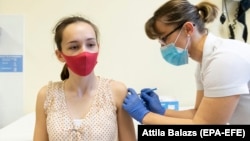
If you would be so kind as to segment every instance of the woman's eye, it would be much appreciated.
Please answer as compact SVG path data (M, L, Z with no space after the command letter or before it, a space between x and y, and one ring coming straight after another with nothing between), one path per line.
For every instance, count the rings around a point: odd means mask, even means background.
M72 45L74 46L70 46L69 49L72 50L78 49L78 46L76 45Z
M96 46L96 43L91 43L87 44L87 47L91 48Z

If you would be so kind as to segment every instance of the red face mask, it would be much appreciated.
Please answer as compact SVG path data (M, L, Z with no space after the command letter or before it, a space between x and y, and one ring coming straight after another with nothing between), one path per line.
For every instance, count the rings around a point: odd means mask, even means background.
M64 57L66 61L67 67L73 71L75 73L81 76L85 76L92 72L97 62L97 59L98 53L91 53L87 52L83 52L75 56L67 56L63 54L62 54Z

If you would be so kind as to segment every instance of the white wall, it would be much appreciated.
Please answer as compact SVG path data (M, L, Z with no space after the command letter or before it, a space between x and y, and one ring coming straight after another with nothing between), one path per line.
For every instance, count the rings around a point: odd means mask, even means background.
M36 97L38 90L50 80L56 81L60 79L60 73L63 65L57 60L54 54L55 47L53 41L52 29L57 21L62 17L74 14L80 14L84 15L91 20L98 26L101 33L101 49L98 64L96 70L96 74L118 80L124 82L128 87L132 87L139 91L143 87L158 87L157 93L177 98L180 102L180 106L188 106L193 105L195 97L195 92L194 71L196 63L191 60L188 65L177 67L170 65L163 60L160 54L160 46L157 41L149 40L146 36L144 30L144 25L147 19L151 17L156 9L167 0L75 0L0 0L0 14L7 14L22 15L25 21L24 48L24 73L25 78L24 82L23 109L23 113L33 112L35 108ZM227 24L221 25L219 21L220 13L217 20L213 24L207 25L212 33L226 37L228 31ZM237 29L237 38L241 38L241 31L242 27L239 23ZM228 0L233 9L238 5L232 0ZM214 2L221 8L221 1L213 0L207 0ZM200 0L189 0L195 4ZM250 16L248 11L247 16Z

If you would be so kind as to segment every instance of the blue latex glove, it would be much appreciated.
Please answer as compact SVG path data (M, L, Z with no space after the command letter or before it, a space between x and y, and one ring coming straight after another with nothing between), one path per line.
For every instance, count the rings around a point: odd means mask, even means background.
M141 99L143 99L147 108L148 109L152 112L157 113L163 115L164 115L165 111L165 108L162 107L158 96L152 89L148 88L145 88L141 90Z
M130 88L128 88L128 93L123 102L123 107L130 115L131 116L135 119L141 123L142 123L142 120L144 117L149 111L145 106L143 101L139 98L138 94L136 93L134 89Z

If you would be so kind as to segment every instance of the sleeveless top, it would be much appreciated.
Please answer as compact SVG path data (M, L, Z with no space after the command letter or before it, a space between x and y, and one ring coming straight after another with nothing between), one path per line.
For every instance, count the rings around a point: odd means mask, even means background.
M116 111L116 107L113 100L110 84L111 79L101 78L100 79L94 100L92 104L90 109L84 118L80 119L72 119L67 108L65 99L64 88L64 81L54 82L49 82L48 86L48 90L44 105L46 116L47 114L47 120L46 118L48 136L50 141L118 141L118 129Z

